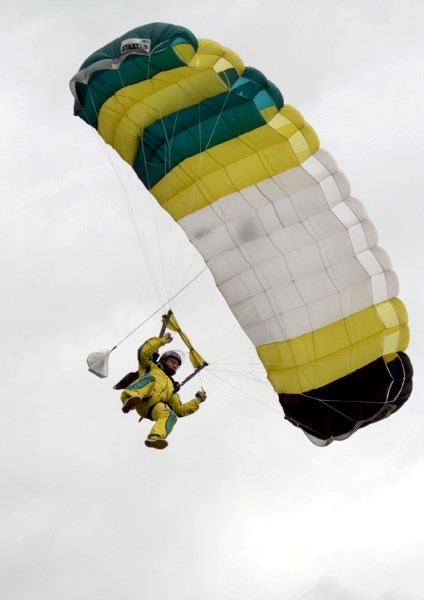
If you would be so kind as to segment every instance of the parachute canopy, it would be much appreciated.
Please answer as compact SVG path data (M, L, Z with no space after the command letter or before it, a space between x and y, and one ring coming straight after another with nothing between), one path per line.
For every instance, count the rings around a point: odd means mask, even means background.
M377 244L377 233L362 204L351 196L349 183L330 154L321 148L316 133L295 108L285 103L280 90L255 68L245 66L238 55L214 41L197 38L184 27L154 22L132 30L87 57L70 84L75 100L74 112L91 126L133 167L141 181L182 228L204 258L230 308L253 343L289 421L303 429L314 443L322 445L347 437L358 429L392 413L408 399L412 388L412 366L405 352L409 338L406 309L398 297L398 281L387 255Z

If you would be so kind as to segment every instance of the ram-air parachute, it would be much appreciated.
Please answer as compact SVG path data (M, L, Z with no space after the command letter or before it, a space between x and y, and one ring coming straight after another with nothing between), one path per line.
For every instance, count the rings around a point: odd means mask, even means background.
M398 297L398 282L386 253L377 245L377 234L361 203L350 195L349 183L328 152L320 149L318 137L296 109L284 103L282 93L257 70L246 66L234 52L213 41L197 38L185 27L156 23L138 27L90 55L70 83L75 100L75 113L93 127L133 167L141 181L182 228L204 258L223 296L256 348L288 419L301 428L315 444L324 446L394 412L408 399L412 388L412 366L404 352L409 340L406 309Z

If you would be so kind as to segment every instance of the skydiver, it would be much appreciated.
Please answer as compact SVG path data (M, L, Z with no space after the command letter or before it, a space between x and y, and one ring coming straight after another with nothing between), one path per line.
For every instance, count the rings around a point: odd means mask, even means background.
M198 391L193 399L185 403L181 403L177 390L180 388L173 378L181 364L181 356L176 352L171 350L163 353L155 363L157 353L160 347L172 341L171 333L166 333L162 338L154 337L146 341L138 350L139 369L137 379L125 388L121 394L122 410L126 414L135 409L140 416L155 422L145 441L145 446L162 450L167 447L168 443L166 439L172 430L178 418L192 414L198 410L201 403L207 399L205 390Z

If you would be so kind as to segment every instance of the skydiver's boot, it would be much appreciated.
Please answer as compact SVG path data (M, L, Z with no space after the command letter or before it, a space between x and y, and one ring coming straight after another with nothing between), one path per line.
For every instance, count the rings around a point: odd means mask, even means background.
M122 411L126 414L132 410L137 408L137 407L140 403L141 400L139 396L129 396L124 402L122 407Z
M163 449L167 447L168 443L165 438L155 434L149 434L146 440L145 441L145 445L148 447L159 449Z

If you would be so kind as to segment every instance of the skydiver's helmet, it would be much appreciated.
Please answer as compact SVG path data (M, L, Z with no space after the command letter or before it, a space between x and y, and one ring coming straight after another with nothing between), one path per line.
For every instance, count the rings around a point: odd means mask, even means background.
M166 374L170 377L175 376L177 369L181 366L182 362L182 358L180 354L176 351L171 350L165 352L161 355L159 359L158 364ZM171 358L178 362L178 366L172 366L166 363L169 358Z

